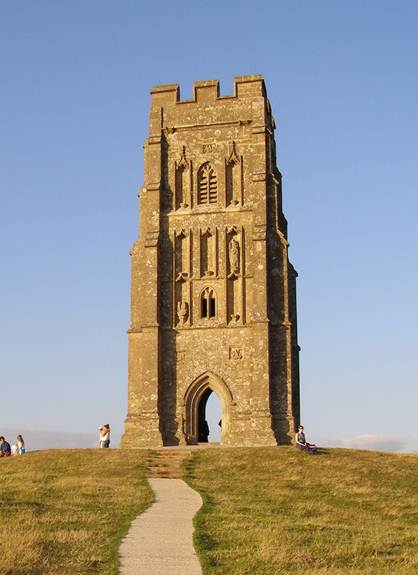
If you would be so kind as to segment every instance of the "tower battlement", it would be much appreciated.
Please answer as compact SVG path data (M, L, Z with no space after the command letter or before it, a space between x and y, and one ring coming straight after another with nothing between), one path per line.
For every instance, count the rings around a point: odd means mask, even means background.
M220 84L218 80L213 80L197 81L193 83L193 99L181 100L180 86L177 84L165 84L154 86L151 90L152 106L168 106L187 103L199 103L225 99L240 98L246 98L266 95L266 91L263 77L260 75L250 75L246 76L238 76L234 78L233 88L233 95L220 95Z

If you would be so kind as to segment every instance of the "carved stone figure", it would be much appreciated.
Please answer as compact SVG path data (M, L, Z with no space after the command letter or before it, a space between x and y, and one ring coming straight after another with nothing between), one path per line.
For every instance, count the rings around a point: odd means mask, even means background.
M177 304L177 315L179 320L182 325L184 325L187 320L189 311L188 308L188 304L187 302L179 301Z
M231 273L239 274L240 270L240 245L237 239L233 237L230 242L229 247L229 257L230 269Z

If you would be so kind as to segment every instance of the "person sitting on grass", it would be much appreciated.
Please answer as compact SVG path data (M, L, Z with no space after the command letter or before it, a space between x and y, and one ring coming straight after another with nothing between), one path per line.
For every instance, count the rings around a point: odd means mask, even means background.
M299 425L298 431L296 434L295 439L296 443L296 447L304 451L307 451L311 453L315 453L317 452L317 448L315 444L311 444L306 441L306 439L304 431L304 427L301 425Z
M11 448L9 443L5 440L4 436L0 436L0 457L7 457L11 455Z
M25 444L23 437L20 433L18 436L17 434L17 439L18 453L19 455L23 455L25 452L26 451Z

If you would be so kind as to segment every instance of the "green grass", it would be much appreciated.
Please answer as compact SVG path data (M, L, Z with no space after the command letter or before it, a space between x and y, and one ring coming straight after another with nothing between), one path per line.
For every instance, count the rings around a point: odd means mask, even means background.
M273 448L248 448L200 450L185 465L187 481L203 496L204 506L195 518L195 542L206 575L288 575L346 575L350 574L375 575L409 575L418 572L418 456L348 450L330 450L322 455L313 456L289 447Z
M418 571L418 456L347 450L330 450L324 455L312 456L288 447L273 448L197 449L185 463L185 478L203 496L204 506L195 519L195 540L205 575L390 575L410 575ZM153 497L145 478L145 467L153 456L150 451L108 450L51 450L0 460L0 575L117 575L119 543L133 519L151 504Z
M30 453L23 456L0 460L0 574L6 575L115 575L117 571L119 545L132 520L152 503L153 495L145 479L145 466L149 454L145 451L124 451L112 450L54 450Z

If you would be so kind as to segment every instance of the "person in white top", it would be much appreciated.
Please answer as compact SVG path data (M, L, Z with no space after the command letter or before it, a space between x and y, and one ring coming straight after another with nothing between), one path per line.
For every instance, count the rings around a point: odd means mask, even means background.
M20 433L17 437L17 443L18 451L19 455L23 455L25 452L25 443L22 435Z
M109 424L105 424L104 426L99 428L100 434L99 438L100 440L100 448L109 448L110 444L110 428Z

